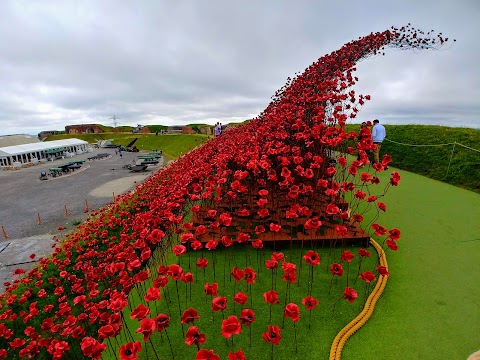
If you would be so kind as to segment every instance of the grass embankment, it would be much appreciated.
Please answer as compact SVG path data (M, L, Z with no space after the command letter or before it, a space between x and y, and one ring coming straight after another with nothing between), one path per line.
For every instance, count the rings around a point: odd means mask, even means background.
M117 145L128 145L133 139L138 138L138 140L134 145L140 150L151 151L155 149L160 150L170 159L174 159L209 140L209 137L205 135L195 134L191 135L183 134L170 134L166 135L144 134L120 133L104 133L100 134L66 134L49 136L47 141L54 140L58 140L70 138L77 138L92 143L96 143L100 140L107 140L112 139L112 142Z
M480 130L464 128L454 128L439 126L413 125L386 125L387 140L382 143L381 154L390 154L393 159L392 166L419 174L457 186L480 193ZM388 140L411 145L425 145L452 144L443 146L410 146L393 143ZM350 125L346 128L350 131L358 131L358 126ZM458 145L452 145L456 142L479 151L474 151Z
M296 263L299 282L287 285L281 280L283 272L280 264L272 281L272 271L265 268L265 260L270 258L273 249L267 245L265 249L257 251L250 246L237 245L233 248L219 249L212 252L206 250L193 252L181 256L180 263L185 272L191 271L195 280L191 285L178 281L178 296L175 282L170 280L166 290L162 291L162 300L148 303L142 299L148 288L152 286L152 279L156 278L157 266L151 266L150 273L152 278L134 290L129 297L129 307L136 308L141 303L148 306L152 312L148 317L153 319L157 314L164 313L171 316L170 326L167 330L172 346L175 359L194 359L197 349L195 345L187 346L180 322L180 312L192 307L197 310L201 318L194 322L200 333L206 334L206 343L200 347L213 350L224 360L230 352L242 349L248 359L271 359L271 344L264 341L262 335L270 324L282 327L280 344L274 348L274 359L327 359L332 341L337 333L361 311L366 297L366 283L361 279L356 280L359 264L358 254L349 266L343 263L345 272L341 278L335 277L329 294L329 287L332 277L329 267L334 262L341 263L340 258L341 248L329 249L317 245L317 249L322 259L322 264L314 269L314 285L311 295L321 302L310 314L302 303L302 298L308 296L307 284L310 265L305 264L301 256L311 247L306 244L303 253L300 246L294 247L291 253L288 243L276 251L283 251L287 261ZM119 346L133 339L141 342L143 348L140 359L156 359L152 345L162 359L172 359L171 350L164 331L161 336L157 331L151 336L152 342L144 343L142 335L135 332L140 326L139 320L129 320L131 310L127 309L125 316L129 329L124 329L117 339ZM244 325L241 334L235 336L227 341L221 334L222 320L232 315L239 317L242 308L254 309L256 321L251 324L251 344L249 327ZM212 296L205 296L204 287L205 282L211 283L217 282L219 286L218 295L227 297L227 309L223 312L212 313ZM251 267L258 273L254 284L248 287L244 279L238 283L229 275L235 265L239 268ZM286 293L289 302L299 305L301 319L296 323L298 353L295 348L295 333L292 320L287 318L283 322ZM281 303L272 306L272 318L270 322L270 305L263 300L263 293L276 288ZM349 269L349 286L357 289L359 296L355 302L351 303L342 298ZM364 258L360 269L374 271L378 257L373 247L369 247L372 254L370 258ZM234 304L233 298L236 292L244 292L249 298L246 305ZM209 264L204 275L203 270L195 267L196 259L201 257L208 258ZM114 359L119 349L112 343L113 351L105 352L103 359ZM177 263L177 259L172 255L167 257L167 263ZM352 252L357 253L359 247L348 247ZM184 325L184 333L193 324ZM376 283L369 284L368 294ZM166 254L172 254L172 250L168 249Z

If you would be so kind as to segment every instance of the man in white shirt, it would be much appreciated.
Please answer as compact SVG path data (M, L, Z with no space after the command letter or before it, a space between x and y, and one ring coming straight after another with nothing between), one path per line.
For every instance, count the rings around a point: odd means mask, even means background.
M386 136L386 131L384 126L380 124L378 119L375 119L373 122L374 125L372 131L372 140L376 147L374 150L374 162L376 163L380 163L379 156L382 143Z

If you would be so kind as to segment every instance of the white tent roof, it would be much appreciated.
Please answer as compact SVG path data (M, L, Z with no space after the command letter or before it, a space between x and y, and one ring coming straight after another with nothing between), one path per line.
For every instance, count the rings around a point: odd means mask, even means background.
M74 146L88 144L88 142L86 141L74 138L59 140L34 143L24 144L14 146L2 147L0 149L0 157L7 157L11 156L18 155L40 151L45 151L47 150L70 146Z

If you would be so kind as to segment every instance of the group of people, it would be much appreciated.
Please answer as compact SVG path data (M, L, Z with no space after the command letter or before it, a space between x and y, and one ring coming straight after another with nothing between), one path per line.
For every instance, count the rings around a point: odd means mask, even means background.
M222 124L218 122L217 123L214 128L214 133L215 137L217 137L221 135L222 133Z
M376 145L373 152L374 163L380 163L380 151L382 143L386 137L386 130L384 126L380 124L379 120L375 119L373 122L373 127L371 133L367 122L362 122L358 136L358 141L361 142L362 140L371 138L372 142ZM360 154L358 154L357 160L360 160Z

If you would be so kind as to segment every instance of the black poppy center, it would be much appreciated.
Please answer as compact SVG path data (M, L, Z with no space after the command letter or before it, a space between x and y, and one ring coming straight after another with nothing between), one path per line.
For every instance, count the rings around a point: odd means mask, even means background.
M275 338L276 337L276 333L274 332L271 333L271 338Z
M125 350L125 355L129 356L132 355L132 351L130 349L126 349L128 350Z

